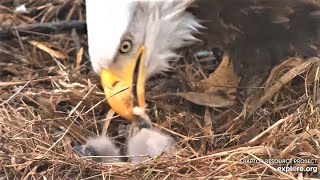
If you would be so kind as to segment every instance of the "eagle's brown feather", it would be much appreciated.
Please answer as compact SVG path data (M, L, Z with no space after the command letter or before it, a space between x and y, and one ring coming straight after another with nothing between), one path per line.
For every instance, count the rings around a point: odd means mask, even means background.
M299 55L305 57L317 55L317 44L320 39L320 30L319 26L320 20L320 0L197 0L189 10L197 17L206 28L202 30L199 39L203 40L211 48L218 48L228 53L232 60L238 74L245 80L241 84L245 86L249 82L254 79L254 75L268 74L272 67L291 56Z

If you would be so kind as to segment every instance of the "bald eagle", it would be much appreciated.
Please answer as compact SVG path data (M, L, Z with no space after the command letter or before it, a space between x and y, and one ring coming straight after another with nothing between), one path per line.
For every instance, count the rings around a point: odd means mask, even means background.
M108 102L114 111L123 117L131 121L137 121L145 106L145 82L153 75L168 69L169 61L178 57L177 50L186 47L196 44L204 43L211 48L218 48L230 56L236 73L242 77L241 82L247 82L262 71L270 71L273 66L291 56L317 56L317 44L319 40L320 0L122 0L106 1L86 0L87 22L88 41L90 58L94 71L101 76L102 83Z

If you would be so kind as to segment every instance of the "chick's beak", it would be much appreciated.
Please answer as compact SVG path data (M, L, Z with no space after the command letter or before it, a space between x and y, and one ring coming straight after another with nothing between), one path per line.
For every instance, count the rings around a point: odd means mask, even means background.
M138 107L145 108L145 89L146 69L144 64L145 58L145 48L142 46L138 51L134 58L130 61L126 61L126 64L122 64L120 68L115 68L111 67L108 69L103 69L101 73L102 86L103 86L106 97L109 104L114 111L121 116L131 121L138 119L137 114L134 113L134 107Z

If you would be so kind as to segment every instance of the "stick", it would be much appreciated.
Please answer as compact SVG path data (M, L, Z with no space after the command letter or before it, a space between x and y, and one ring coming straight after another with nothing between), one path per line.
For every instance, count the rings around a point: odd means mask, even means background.
M80 21L74 20L72 21L65 21L55 22L41 23L26 25L25 26L11 27L0 26L0 39L3 40L9 40L16 37L15 31L16 32L18 32L20 36L27 36L31 34L40 34L38 33L45 34L60 34L68 32L72 30L72 29L76 29L78 33L83 34L87 32L86 26L86 22L84 21Z

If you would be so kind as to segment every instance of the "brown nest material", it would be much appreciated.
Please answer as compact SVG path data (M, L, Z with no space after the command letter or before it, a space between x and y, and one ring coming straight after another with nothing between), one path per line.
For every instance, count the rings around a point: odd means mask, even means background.
M31 33L22 37L17 30L15 39L0 41L0 179L39 179L43 178L60 179L100 179L104 178L125 179L192 179L196 178L207 179L295 179L305 177L319 177L319 173L286 172L278 171L278 167L309 167L320 168L319 163L283 164L258 162L263 159L279 160L284 159L299 160L312 160L320 158L320 117L318 103L319 59L313 58L302 62L298 59L290 59L273 71L264 88L249 100L240 105L226 109L208 108L191 103L178 96L157 97L155 95L187 90L194 84L190 81L201 77L195 71L188 71L194 64L188 63L188 56L177 66L176 71L158 77L148 83L149 93L147 97L151 116L156 126L173 136L181 149L171 157L160 157L139 165L133 165L126 163L105 165L75 155L72 151L72 146L84 143L88 136L99 134L102 130L108 109L98 76L92 71L88 59L86 38L75 30L64 34ZM83 21L85 17L84 0L53 1L45 0L0 0L0 24L9 27L19 27L36 23L78 20ZM123 135L120 127L127 125L126 121L117 118L110 123L108 135L115 138L118 146L123 146ZM26 2L28 13L19 14L14 13L14 8ZM200 69L208 75L207 69ZM198 63L195 69L202 67Z

